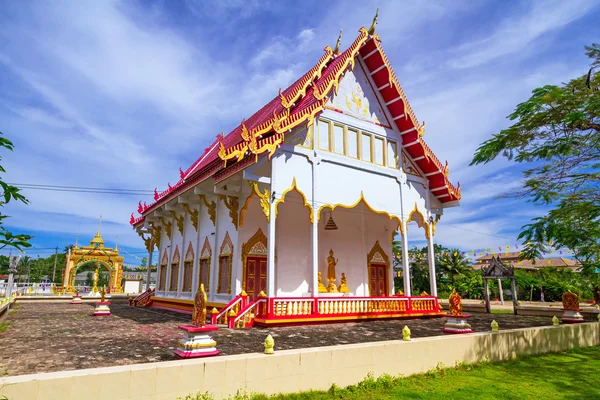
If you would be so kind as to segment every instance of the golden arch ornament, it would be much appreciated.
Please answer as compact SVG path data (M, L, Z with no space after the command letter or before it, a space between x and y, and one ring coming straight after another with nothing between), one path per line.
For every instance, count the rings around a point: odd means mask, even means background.
M113 248L105 247L102 237L98 231L90 243L90 246L82 246L80 247L76 244L67 258L65 267L63 271L62 282L63 288L68 292L74 292L75 277L79 268L86 264L92 263L105 268L109 271L109 282L108 286L111 293L122 293L122 288L121 283L123 272L123 265L124 257L119 255L118 247Z

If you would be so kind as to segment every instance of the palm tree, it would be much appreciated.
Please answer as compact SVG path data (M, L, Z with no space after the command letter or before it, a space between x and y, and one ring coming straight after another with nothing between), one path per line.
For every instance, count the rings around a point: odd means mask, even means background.
M455 286L455 282L457 277L462 276L471 269L468 259L463 256L459 249L450 249L442 256L439 265L440 269L446 276L450 278L453 287Z

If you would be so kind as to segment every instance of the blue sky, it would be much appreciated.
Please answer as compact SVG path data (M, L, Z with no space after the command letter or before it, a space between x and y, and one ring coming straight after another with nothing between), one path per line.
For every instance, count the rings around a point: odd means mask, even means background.
M427 121L426 141L442 161L449 160L452 182L461 181L463 200L460 208L447 209L437 228L436 242L465 250L514 245L520 227L543 211L523 201L494 199L501 192L519 186L520 167L501 160L484 166L468 167L474 151L481 142L510 123L505 117L538 86L563 82L586 72L589 65L582 48L600 38L600 1L375 1L299 2L236 0L208 2L194 1L29 1L3 2L0 23L0 130L16 144L15 153L2 155L7 182L152 190L177 181L179 167L187 168L219 132L231 130L313 65L326 45L334 45L340 28L344 29L343 46L354 40L360 27L369 26L376 7L381 6L378 30L387 54L419 119ZM143 244L127 223L141 197L26 190L30 205L9 204L4 211L13 217L6 223L10 230L34 234L32 255L48 255L49 248L73 243L77 232L82 243L90 241L97 228L98 215L103 215L102 234L110 246L119 235L119 246L130 263L143 254ZM414 228L408 232L412 244L422 244L423 234Z

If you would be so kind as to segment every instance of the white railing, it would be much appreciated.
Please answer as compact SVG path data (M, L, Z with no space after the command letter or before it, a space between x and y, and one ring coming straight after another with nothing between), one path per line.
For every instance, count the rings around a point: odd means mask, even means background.
M13 293L19 296L29 295L36 296L54 295L53 287L57 287L57 285L53 283L18 283L13 283L12 293ZM3 283L0 283L0 297L4 297L8 290L8 283L7 282Z

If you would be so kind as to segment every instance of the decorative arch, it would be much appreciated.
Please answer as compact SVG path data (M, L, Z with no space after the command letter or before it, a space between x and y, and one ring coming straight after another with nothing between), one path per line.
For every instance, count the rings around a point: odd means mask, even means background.
M191 241L190 241L187 248L186 255L184 259L185 262L193 262L195 256L193 246Z
M389 281L388 283L390 264L389 258L377 240L373 247L367 255L367 259L369 292L370 296L374 296L375 293L386 296L389 294Z
M228 232L226 234L221 245L219 255L218 282L217 293L231 293L231 276L232 272L233 250L234 249L232 241Z
M179 282L179 265L181 259L179 249L177 244L171 261L170 283L169 288L170 291L177 291Z
M252 198L256 197L255 190L251 190L250 194L246 199L244 205L240 211L239 223L239 227L243 226L244 219L244 215L245 211L249 208Z
M163 256L161 261L161 265L168 265L168 259L169 259L167 250L165 249L163 253Z
M326 208L328 208L332 211L339 207L347 209L351 209L363 202L367 209L376 214L385 215L390 220L395 219L401 225L401 220L398 216L389 213L385 211L379 211L373 208L367 201L364 195L364 191L361 191L360 197L355 203L350 205L346 205L338 203L333 205L329 204L324 204L319 208L317 218L317 222L320 222L321 211Z
M165 290L166 288L167 272L169 262L169 258L167 249L166 249L164 250L163 251L163 256L159 267L160 269L158 285L158 290Z
M212 254L212 250L207 235L203 244L202 249L200 253L199 262L199 272L198 289L201 283L204 283L206 293L210 291L210 270Z
M416 201L415 204L414 209L410 212L406 221L406 225L410 222L416 222L419 227L424 229L425 231L425 235L428 240L429 236L429 225L423 213L419 210ZM419 218L415 219L415 214ZM408 231L408 226L407 229Z
M280 199L276 201L275 208L275 216L279 215L278 214L278 208L279 204L285 202L285 197L288 193L292 191L296 191L302 198L303 202L303 206L307 207L309 209L310 221L312 225L313 221L313 211L312 206L308 202L303 192L297 187L296 178L293 178L292 186L283 192Z

